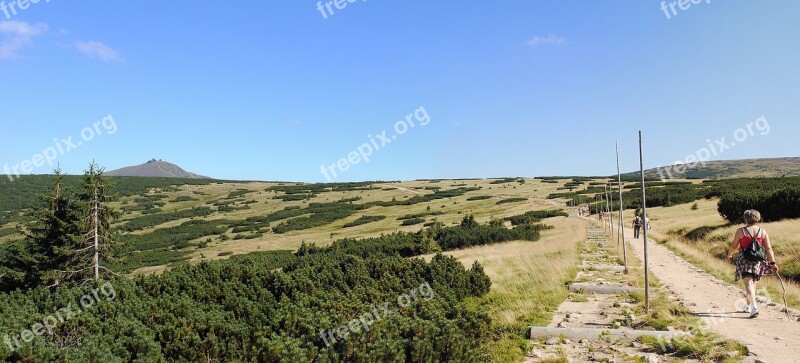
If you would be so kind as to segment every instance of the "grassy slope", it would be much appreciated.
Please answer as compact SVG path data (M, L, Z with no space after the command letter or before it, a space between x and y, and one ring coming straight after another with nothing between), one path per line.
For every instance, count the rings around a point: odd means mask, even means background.
M556 208L551 202L534 198L543 197L553 192L564 183L554 184L529 179L524 183L491 184L492 180L446 181L435 182L417 181L398 183L376 183L373 190L322 193L308 201L294 201L288 202L273 198L282 194L264 191L277 183L214 183L206 185L187 185L179 187L177 191L151 190L150 194L166 194L161 201L166 203L161 209L166 212L190 208L194 206L205 206L217 209L211 204L225 199L233 191L244 189L251 192L236 199L244 201L257 201L248 209L222 213L217 212L198 219L213 220L219 219L242 220L248 217L261 216L292 206L304 207L310 202L320 203L333 202L346 198L361 197L360 203L397 200L401 201L416 195L433 193L425 188L439 187L445 190L460 187L482 187L482 190L471 192L459 197L439 200L410 206L374 207L325 226L282 234L267 233L256 239L232 240L224 241L212 236L212 242L205 248L190 247L182 250L190 254L190 262L198 262L205 259L217 259L230 257L218 255L222 253L244 254L255 251L278 250L294 250L304 241L325 245L337 239L348 237L361 238L399 231L418 231L422 225L401 227L397 218L406 214L425 213L430 206L431 212L444 212L442 216L428 217L428 222L434 218L446 224L458 223L466 214L474 214L480 222L486 222L493 218L513 215L536 209ZM364 215L377 215L388 216L385 220L349 228L342 228L346 223L354 221ZM190 219L182 219L165 223L133 234L146 234L158 229L180 225ZM139 196L122 197L114 206L120 207L137 205L133 200ZM500 200L519 197L530 198L528 202L495 205ZM137 270L135 274L161 272L166 266L152 266ZM140 211L124 215L117 225L122 225L128 220L142 215ZM468 197L490 195L491 199L476 201L467 201ZM196 200L183 202L169 202L180 196L190 197ZM19 236L13 234L0 238L0 243ZM204 237L191 242L197 245L208 238ZM234 233L229 232L227 237L233 237ZM400 187L408 190L393 188Z
M489 311L494 321L504 325L520 324L524 328L530 325L549 323L553 311L566 297L564 283L571 280L576 270L577 252L577 243L585 239L586 235L585 224L577 219L560 217L546 220L547 224L554 225L555 229L543 232L541 241L535 242L515 242L494 246L487 246L445 253L460 260L467 266L471 266L474 261L481 263L494 284L489 298L493 303Z
M787 158L752 159L742 160L734 160L712 161L707 162L705 166L699 165L690 169L686 173L681 174L676 171L671 171L674 178L688 177L715 178L744 178L794 176L800 176L800 158L794 157ZM647 177L666 177L666 170L661 170L662 175L659 175L659 169L652 169L644 171ZM639 173L631 173L624 176L637 177Z
M492 281L491 293L475 304L487 311L495 325L496 342L492 345L490 353L494 362L520 361L522 357L522 352L529 348L529 341L523 338L527 327L534 325L547 325L552 318L553 313L568 295L564 284L575 276L578 258L577 245L586 238L586 223L574 218L559 217L545 220L547 224L553 225L555 229L543 232L541 241L535 242L512 242L504 244L480 247L445 253L458 259L467 267L478 261ZM552 206L546 202L540 202L541 207Z
M482 186L483 190L472 192L460 197L440 200L408 206L382 207L374 207L328 225L302 231L295 231L280 235L268 234L261 239L245 241L229 241L211 247L208 252L202 251L206 256L215 256L218 252L231 251L237 254L250 252L256 250L289 250L297 248L303 240L323 245L338 239L350 237L370 237L397 231L417 232L422 226L401 227L397 218L408 214L425 213L430 206L431 212L438 211L446 214L440 216L430 217L447 224L458 223L466 214L473 214L481 222L486 222L490 219L518 214L535 209L545 209L549 206L534 202L510 204L498 206L494 203L507 196L528 197L541 194L545 190L555 190L555 184L540 185L536 182L530 182L525 185L516 184L490 185L488 181L468 181L467 186ZM359 203L378 201L402 200L415 196L415 193L398 189L392 190L379 190L324 193L309 202L333 202L344 198L359 197L363 198ZM448 189L463 182L449 182L432 183L426 182L412 182L385 184L375 184L379 187L398 186L422 193L431 193L423 187L438 186ZM388 216L385 220L345 229L344 225L359 218L364 215L379 215ZM302 202L285 202L278 200L266 200L267 210L272 211L293 205L303 206ZM266 213L261 203L258 209L237 212L236 218L245 218L249 216L262 215ZM489 195L492 199L481 201L466 201L470 196ZM255 199L261 201L258 195L248 195L246 199ZM269 199L275 194L264 193ZM197 252L195 259L200 256Z

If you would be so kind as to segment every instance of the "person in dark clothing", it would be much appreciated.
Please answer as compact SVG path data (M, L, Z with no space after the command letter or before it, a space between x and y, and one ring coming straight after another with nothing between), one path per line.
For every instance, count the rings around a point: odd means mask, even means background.
M634 217L633 224L635 239L639 239L641 230L642 225L642 221L641 217L637 215L637 216Z

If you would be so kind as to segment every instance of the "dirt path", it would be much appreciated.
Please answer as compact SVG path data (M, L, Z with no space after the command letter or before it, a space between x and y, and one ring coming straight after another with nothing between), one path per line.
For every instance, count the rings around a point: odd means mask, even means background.
M419 194L423 194L419 192L414 190L398 186L390 185L385 186L387 187L396 188L396 189L408 192L419 195Z
M673 291L690 310L705 320L707 329L745 344L758 359L767 363L800 362L800 324L796 321L788 322L782 306L767 302L759 304L761 316L754 320L749 319L747 314L739 313L745 304L743 289L728 284L708 274L677 256L666 248L651 241L648 245L651 272L660 279L663 285ZM633 250L640 259L644 259L643 239L634 239L626 232L626 236L631 242Z

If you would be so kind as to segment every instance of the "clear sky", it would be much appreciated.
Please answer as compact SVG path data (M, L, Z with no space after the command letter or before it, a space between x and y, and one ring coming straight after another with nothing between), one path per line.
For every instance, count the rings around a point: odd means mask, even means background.
M796 19L800 6L797 0L747 1L702 0L684 10L653 0L587 1L354 1L342 9L312 0L131 2L42 0L36 3L2 0L7 10L0 9L0 167L18 165L49 148L62 147L56 160L68 173L80 173L93 158L109 170L160 158L196 173L224 179L327 181L320 167L337 171L336 181L556 175L608 175L614 173L614 141L620 140L624 172L638 169L637 130L644 130L647 168L682 160L723 137L728 149L711 159L797 156L800 131L800 29ZM369 159L332 166L366 144L373 149ZM394 124L410 115L415 127L398 136ZM731 147L737 129L752 123L746 139ZM111 118L84 133L95 137L77 146L82 131L110 114ZM44 174L51 166L33 167L32 173ZM386 130L390 145L376 137ZM61 141L71 136L74 148Z

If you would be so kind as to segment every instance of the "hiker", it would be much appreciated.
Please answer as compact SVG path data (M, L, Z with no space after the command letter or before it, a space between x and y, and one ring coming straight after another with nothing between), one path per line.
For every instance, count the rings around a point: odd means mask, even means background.
M639 238L642 225L642 220L640 216L636 215L633 220L633 224L635 239Z
M736 269L735 281L743 280L748 305L744 309L744 313L749 313L751 318L756 318L759 314L756 298L756 283L766 274L779 271L768 233L757 225L762 220L760 212L753 210L747 210L744 214L746 226L737 230L734 240L729 249L728 258L732 258L737 250L739 254L735 261Z

